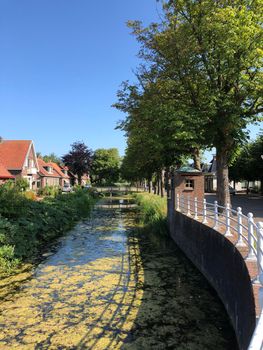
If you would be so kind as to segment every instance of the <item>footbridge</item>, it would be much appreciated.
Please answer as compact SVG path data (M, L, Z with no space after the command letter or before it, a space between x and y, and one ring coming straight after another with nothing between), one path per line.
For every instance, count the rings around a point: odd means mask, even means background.
M240 349L259 350L263 349L263 314L262 310L263 304L263 222L255 223L252 212L244 216L241 208L233 209L229 204L225 207L219 206L217 202L207 204L206 199L200 199L182 194L173 189L168 196L168 219L171 236L188 257L208 279L215 289L223 302L228 313L237 337Z

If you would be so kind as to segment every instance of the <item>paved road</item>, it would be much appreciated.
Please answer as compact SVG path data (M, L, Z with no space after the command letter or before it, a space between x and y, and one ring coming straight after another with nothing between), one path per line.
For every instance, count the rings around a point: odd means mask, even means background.
M248 195L242 194L238 194L236 195L231 195L231 199L233 208L241 207L244 214L246 214L251 211L254 215L256 221L263 221L263 196ZM216 200L216 195L214 194L206 194L206 198L208 202L212 202Z

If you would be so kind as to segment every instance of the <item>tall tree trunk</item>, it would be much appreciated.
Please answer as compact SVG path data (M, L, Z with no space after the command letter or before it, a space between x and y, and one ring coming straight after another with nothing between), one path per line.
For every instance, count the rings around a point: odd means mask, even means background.
M151 193L152 191L152 182L149 178L148 183L148 192Z
M199 148L195 148L194 147L193 152L194 168L200 171L201 171L201 165L200 150Z
M82 178L81 174L77 174L78 178L78 185L82 186L81 185L81 176Z
M165 180L164 175L165 177L165 172L162 168L161 172L160 183L160 189L161 197L164 197L164 184Z
M160 178L158 172L156 177L157 191L157 195L160 195ZM156 195L156 191L155 189L155 193Z
M220 148L222 149L217 149L216 157L217 175L217 188L218 204L221 206L226 206L227 203L230 203L229 185L228 166L228 153L227 148Z

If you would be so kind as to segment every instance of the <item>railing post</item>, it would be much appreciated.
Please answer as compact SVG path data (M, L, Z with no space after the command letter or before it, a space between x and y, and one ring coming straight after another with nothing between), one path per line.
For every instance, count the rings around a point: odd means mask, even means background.
M259 274L259 282L261 283L261 287L259 289L259 303L261 311L262 313L263 307L263 222L259 222L257 225L257 258Z
M230 226L230 205L228 202L226 205L226 227L225 236L229 237L232 236Z
M263 276L263 222L258 222L257 225L257 260L259 275L262 274Z
M216 201L214 201L214 224L213 228L216 229L218 228L218 202Z
M197 197L195 197L194 200L194 219L197 220L198 218L198 208L197 203L198 205L197 201Z
M188 194L187 201L187 216L191 216L190 207L190 197Z
M247 259L251 260L255 260L256 258L256 256L254 252L253 247L255 248L254 240L253 236L254 230L254 224L253 215L252 213L248 213L247 218L248 216L248 242L249 252L247 258Z
M236 246L245 246L244 241L243 243L243 238L242 233L243 235L242 218L242 209L243 208L239 207L237 209L237 226L238 236L238 240Z
M206 199L203 199L203 218L202 223L204 223L204 224L208 222L207 219L207 210L206 203Z

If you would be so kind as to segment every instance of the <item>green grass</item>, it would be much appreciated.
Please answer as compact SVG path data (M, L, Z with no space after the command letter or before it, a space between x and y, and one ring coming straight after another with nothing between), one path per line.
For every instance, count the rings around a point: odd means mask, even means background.
M166 199L153 194L145 193L140 194L134 194L135 200L138 206L138 218L140 223L145 227L157 233L164 234L166 235L168 231L167 224L167 203Z

